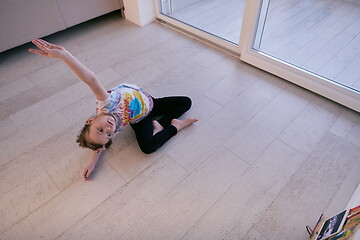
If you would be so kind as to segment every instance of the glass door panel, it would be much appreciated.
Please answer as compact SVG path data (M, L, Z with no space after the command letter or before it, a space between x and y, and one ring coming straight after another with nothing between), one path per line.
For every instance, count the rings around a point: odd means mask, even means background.
M229 0L225 1L221 0L159 0L160 2L161 14L177 20L184 23L227 41L234 44L239 44L240 34L245 0Z
M252 46L253 49L292 65L320 76L334 83L350 89L359 93L360 91L360 1L354 0L306 0L302 1L296 0L262 0L255 37Z

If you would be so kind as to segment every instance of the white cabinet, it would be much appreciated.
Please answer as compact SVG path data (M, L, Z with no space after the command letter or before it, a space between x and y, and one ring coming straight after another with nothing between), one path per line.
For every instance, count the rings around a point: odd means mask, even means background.
M57 4L55 0L2 0L0 4L0 52L22 44L27 42L34 38L45 36L65 28L65 25Z
M0 52L7 50L30 41L34 38L40 38L64 29L107 13L122 8L122 0L1 0L0 7Z
M58 4L64 20L66 27L70 27L75 25L93 18L97 17L115 10L120 9L120 5L121 5L119 0L57 0Z

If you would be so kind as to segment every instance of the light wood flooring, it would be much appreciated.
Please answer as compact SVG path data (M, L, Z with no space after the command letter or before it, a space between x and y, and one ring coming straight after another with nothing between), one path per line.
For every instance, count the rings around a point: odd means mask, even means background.
M193 101L193 107L184 117L197 117L199 121L178 134L154 154L146 155L140 151L131 128L126 128L115 140L112 150L106 153L99 163L91 181L83 182L79 176L86 163L88 152L75 144L76 136L84 121L95 112L95 99L88 88L81 82L59 61L40 57L27 52L29 44L0 54L0 135L0 236L0 240L31 239L95 239L145 239L162 240L185 239L259 239L307 239L305 225L314 225L321 212L330 215L343 210L360 180L360 114L258 69L155 23L139 28L116 15L111 14L50 36L47 40L64 46L98 75L102 82L109 88L123 82L136 83L156 97L175 95L189 95Z
M360 92L360 4L344 0L271 0L270 2L260 46L258 50L322 76ZM239 43L245 0L208 0L206 1L196 1L188 6L177 9L170 15L183 21L234 43Z

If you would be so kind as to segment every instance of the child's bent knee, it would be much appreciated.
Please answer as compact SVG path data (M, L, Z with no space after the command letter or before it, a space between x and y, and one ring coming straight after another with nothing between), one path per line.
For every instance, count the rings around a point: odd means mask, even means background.
M188 111L190 109L192 105L192 101L189 97L185 97L185 101L184 102L187 109Z
M153 147L149 146L140 146L141 151L146 154L150 154L155 152L157 150Z

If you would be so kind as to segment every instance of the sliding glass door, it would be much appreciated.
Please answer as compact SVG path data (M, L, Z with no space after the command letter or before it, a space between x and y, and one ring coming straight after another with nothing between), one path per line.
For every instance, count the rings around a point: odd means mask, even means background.
M180 27L186 31L238 53L242 60L308 89L360 112L360 0L231 0L227 1L217 0L158 0L159 13L158 17L173 25Z
M203 32L202 36L208 36L208 38L219 39L229 45L234 45L238 48L243 15L245 4L245 0L229 0L225 1L221 0L160 0L158 2L162 19L182 28L188 28L189 26L198 33Z
M247 16L243 23L248 25L249 29L246 33L243 40L241 59L295 83L359 111L360 109L360 1L352 0L308 0L304 1L286 0L253 0L247 2Z
M321 76L356 91L360 91L360 4L355 4L348 1L341 1L337 0L329 1L295 1L267 0L262 2L259 22L253 48L257 50L308 71Z
M238 44L240 39L240 32L242 20L242 15L245 3L245 0L229 0L225 1L221 0L161 0L161 13L175 19L218 37L235 44Z

